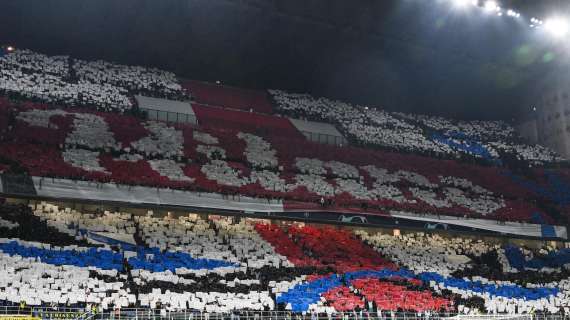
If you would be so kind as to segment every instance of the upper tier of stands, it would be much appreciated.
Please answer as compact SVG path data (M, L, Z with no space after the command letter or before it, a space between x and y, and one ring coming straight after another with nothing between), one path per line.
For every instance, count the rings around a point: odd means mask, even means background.
M272 106L267 93L263 91L259 91L243 89L215 84L198 81L189 80L182 83L182 86L191 92L192 96L197 103L201 104L240 110L261 113L272 114Z
M174 99L181 99L187 96L173 73L151 68L114 64L102 61L85 61L65 56L48 56L25 50L17 50L0 58L0 94L65 106L85 106L94 108L98 110L123 112L129 110L133 107L133 94L137 94Z
M0 204L0 305L52 306L83 307L94 304L100 311L129 307L200 311L218 313L235 311L287 310L295 312L333 313L343 311L438 313L443 312L470 314L483 312L505 314L546 313L566 314L570 313L569 251L546 246L533 249L476 240L417 233L395 236L366 231L353 231L330 227L318 227L301 224L278 225L266 221L215 216L201 217L194 214L176 217L160 217L150 212L144 216L123 212L82 212L40 202L29 207Z
M557 163L563 160L552 151L540 146L526 144L517 137L513 127L503 122L489 121L462 122L436 117L387 112L376 108L371 108L323 98L315 98L305 94L294 94L276 90L270 90L271 97L264 92L240 89L194 81L187 81L181 84L173 73L150 68L127 66L99 61L85 61L65 56L48 56L25 50L18 50L0 57L0 94L16 98L69 107L84 106L103 111L128 111L134 107L133 94L172 99L188 99L187 89L197 102L196 108L201 110L205 118L213 119L213 112L200 105L238 109L268 114L272 112L272 100L276 103L275 112L288 116L332 123L354 144L366 147L385 148L396 151L452 159L464 158L468 161L476 160L494 164L507 163L510 167L525 168L532 166ZM291 124L285 124L286 120L268 116L251 116L247 122L239 119L248 117L238 113L226 113L234 118L232 126L251 125L252 121L259 124L278 125L279 130Z
M88 112L82 109L49 109L45 106L31 103L16 105L5 99L0 99L0 123L7 123L6 128L0 134L0 160L14 172L26 172L33 176L58 177L181 189L284 199L286 208L291 201L306 203L306 209L323 199L328 209L337 208L353 208L376 212L399 211L546 223L553 223L551 217L535 203L549 197L514 178L518 176L497 167L482 166L414 155L351 147L339 147L316 144L305 140L288 122L280 118L272 118L269 123L263 123L267 116L234 111L196 107L196 115L207 125L199 128L182 125L169 125L162 122L142 121L131 116L109 113ZM559 179L566 182L566 177L560 174Z
M507 161L512 165L539 165L563 161L555 152L541 146L526 144L517 137L513 127L503 122L495 121L479 121L465 122L436 117L387 112L379 109L356 105L324 98L315 98L306 94L295 94L277 90L269 90L276 104L276 112L295 118L305 118L316 121L325 121L335 124L342 133L354 143L362 146L387 148L401 152L414 152L436 157L455 158L461 157L483 159L487 162L496 162Z

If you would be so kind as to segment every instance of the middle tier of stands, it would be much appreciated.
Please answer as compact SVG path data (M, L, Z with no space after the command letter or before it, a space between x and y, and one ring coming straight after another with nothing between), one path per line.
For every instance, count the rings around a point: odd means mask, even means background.
M197 105L192 105L200 127L152 121L142 121L135 117L113 113L91 112L84 109L55 109L34 103L17 104L2 98L0 102L0 122L5 124L1 129L0 149L2 168L7 173L25 173L34 177L52 177L161 188L172 188L190 191L237 195L269 199L281 199L285 208L329 211L347 209L379 214L398 213L426 214L552 224L554 213L558 223L566 218L565 199L550 192L551 188L570 190L567 175L551 170L537 171L533 180L542 182L533 186L526 178L498 167L475 165L457 161L354 147L338 147L310 142L285 118ZM541 206L544 201L550 201L549 207Z
M263 91L259 91L243 89L198 81L189 80L182 82L182 87L191 93L193 98L197 103L201 104L253 112L259 113L272 114L272 106L267 93Z
M288 138L295 139L304 139L304 137L287 118L277 116L232 110L224 109L193 103L192 108L201 126L205 127L222 128L235 131L244 131L279 137L284 139Z

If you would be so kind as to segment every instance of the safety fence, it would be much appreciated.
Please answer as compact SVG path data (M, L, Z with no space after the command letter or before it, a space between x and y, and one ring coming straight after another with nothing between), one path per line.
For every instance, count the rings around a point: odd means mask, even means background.
M563 314L473 314L435 313L431 312L421 313L397 312L386 311L376 312L361 311L326 313L296 313L285 311L235 311L226 313L204 312L192 310L178 311L172 311L165 309L140 309L126 308L100 312L94 312L88 308L59 308L27 307L23 308L10 306L0 306L0 320L7 319L20 319L24 320L29 319L64 320L68 319L81 320L105 320L109 319L118 320L122 319L129 320L433 320L446 319L469 320L570 320L570 316Z

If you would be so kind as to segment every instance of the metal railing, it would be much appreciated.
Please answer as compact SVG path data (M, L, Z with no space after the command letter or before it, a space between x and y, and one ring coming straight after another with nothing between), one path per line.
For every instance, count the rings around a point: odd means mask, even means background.
M167 111L163 111L144 107L140 109L146 112L148 120L156 120L171 123L184 123L196 125L198 124L198 120L194 115L175 112Z
M214 313L191 310L179 310L130 308L117 309L113 311L93 312L85 308L62 308L34 307L0 306L0 315L26 315L49 320L65 320L69 319L80 320L105 320L109 319L118 320L124 319L129 320L432 320L447 319L468 320L472 319L481 320L570 320L570 316L563 314L486 314L464 315L453 313L436 313L432 312L420 313L384 311L380 312L356 311L351 312L319 313L308 312L298 313L286 311L249 311L245 310L226 313Z

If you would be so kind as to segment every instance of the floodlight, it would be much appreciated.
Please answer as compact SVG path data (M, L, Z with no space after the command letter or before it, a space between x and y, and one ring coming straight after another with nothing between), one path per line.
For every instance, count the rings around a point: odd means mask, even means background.
M499 9L499 7L496 1L491 0L487 0L489 1L486 1L484 6L485 10L489 11L493 11Z
M454 6L459 7L464 7L468 4L470 0L453 0L453 2Z
M520 17L520 13L517 12L511 9L510 8L507 12L507 15L512 17L516 18Z
M555 37L562 37L568 34L569 30L570 32L570 27L568 23L567 19L562 18L558 17L552 17L554 18L547 19L544 23L544 29L549 33Z

